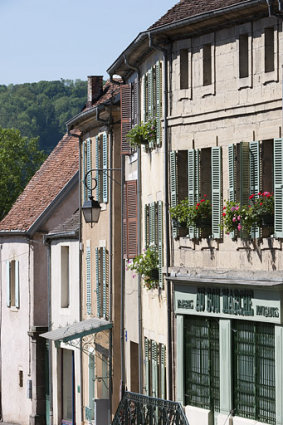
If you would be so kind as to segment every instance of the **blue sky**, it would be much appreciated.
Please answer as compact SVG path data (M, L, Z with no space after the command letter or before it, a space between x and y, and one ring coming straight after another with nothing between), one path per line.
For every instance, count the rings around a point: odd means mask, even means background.
M106 70L139 33L145 30L179 1L177 0L123 0L119 2L112 0L108 1L90 0L0 0L0 14L1 18L0 33L0 85L17 84L28 82L37 82L41 80L78 79L86 80L88 75L102 75L107 78Z

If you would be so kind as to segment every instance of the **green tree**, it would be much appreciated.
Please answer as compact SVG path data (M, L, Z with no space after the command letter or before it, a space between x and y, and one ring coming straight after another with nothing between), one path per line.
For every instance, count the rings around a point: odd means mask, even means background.
M12 206L31 178L35 173L46 158L46 154L38 149L38 138L27 139L26 137L22 137L19 130L13 129L5 129L0 126L0 220L7 214Z

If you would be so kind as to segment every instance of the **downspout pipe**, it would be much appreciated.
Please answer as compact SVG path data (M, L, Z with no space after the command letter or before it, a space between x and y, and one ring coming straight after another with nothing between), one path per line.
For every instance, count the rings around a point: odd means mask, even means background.
M142 349L143 345L142 332L142 309L141 286L141 277L138 273L138 353L139 375L139 393L143 393L143 353ZM141 149L139 146L137 152L138 157L137 162L137 171L138 175L137 182L137 207L138 215L137 219L138 225L137 224L138 242L138 255L142 254L141 253L141 209L142 205L141 198ZM141 120L140 103L140 86L141 76L140 69L130 64L126 58L124 60L126 66L131 69L137 73L138 82L137 87L137 103L138 107L137 114L137 124L139 125Z
M164 83L163 88L163 108L164 126L163 135L164 157L164 179L165 195L164 193L165 201L165 236L166 258L166 269L165 276L169 277L170 251L169 221L168 180L168 135L167 137L168 129L168 119L167 121L168 110L168 50L154 43L152 39L152 34L148 31L149 46L163 53L163 79ZM171 318L172 313L171 310L171 282L166 279L167 285L167 339L168 361L168 399L172 401L172 341Z
M278 13L274 11L273 7L274 3L275 0L266 0L268 8L269 16L270 17L275 17L281 20L283 20L283 14ZM283 9L282 0L278 0L278 8L281 13Z

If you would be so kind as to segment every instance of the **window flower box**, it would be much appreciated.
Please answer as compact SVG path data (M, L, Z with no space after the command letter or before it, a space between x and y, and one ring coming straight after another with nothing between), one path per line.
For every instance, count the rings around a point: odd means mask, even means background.
M146 123L141 122L141 124L136 126L132 128L126 136L128 140L130 145L132 148L136 148L142 145L148 145L150 141L151 142L156 142L156 118L152 118L145 122Z
M170 207L170 212L173 223L179 223L179 226L183 226L186 222L186 227L193 226L199 228L211 228L212 208L211 201L206 199L206 195L205 194L203 199L202 199L194 205L190 206L187 197L174 207Z

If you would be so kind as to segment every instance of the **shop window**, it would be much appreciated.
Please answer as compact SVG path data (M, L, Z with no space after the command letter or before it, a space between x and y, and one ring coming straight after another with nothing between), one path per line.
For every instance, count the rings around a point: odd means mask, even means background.
M264 52L265 54L264 59L265 69L265 73L272 72L273 72L275 68L274 63L274 28L272 27L267 27L269 28L265 28L265 35Z
M145 394L157 398L166 399L166 348L164 344L160 344L155 341L144 338L145 364Z
M234 391L234 400L233 404L236 416L252 419L261 422L271 424L275 424L276 420L275 399L275 346L274 325L270 324L256 323L252 323L240 321L235 321L233 324L233 330L232 335L233 339L234 373L233 385Z
M108 275L109 267L109 255L105 247L99 247L101 248L96 247L95 251L96 265L96 288L97 310L97 317L102 317L108 320L109 314L109 273Z
M180 89L188 89L189 83L189 54L188 49L181 49L180 52Z
M6 263L6 267L7 273L6 271L7 287L7 306L10 307L14 307L19 308L20 304L20 300L19 275L19 261L15 260L11 260L13 261L7 261Z
M249 44L249 39L248 34L241 34L239 37L239 77L241 78L245 78L249 76L249 47L248 42Z
M214 411L219 411L220 407L220 400L219 379L220 375L219 368L219 325L217 319L197 318L190 316L186 316L184 321L185 343L185 405L189 405L207 409Z
M70 283L69 280L70 276L69 269L70 265L69 258L69 246L61 246L61 308L65 308L69 307L69 292L70 288L69 287Z
M211 49L212 51L211 44L212 43L208 43L203 45L203 84L204 86L211 85L212 83L212 56Z

